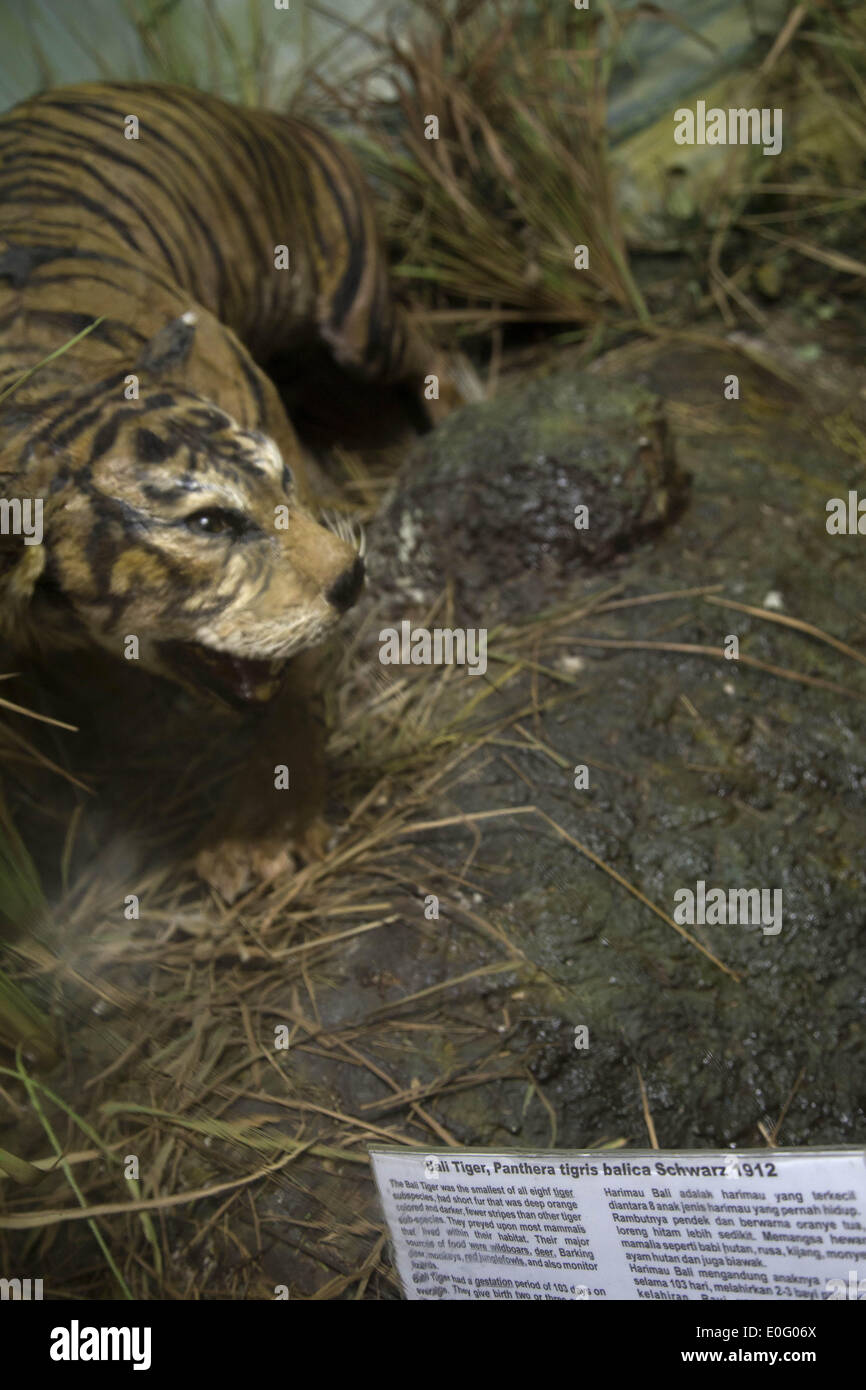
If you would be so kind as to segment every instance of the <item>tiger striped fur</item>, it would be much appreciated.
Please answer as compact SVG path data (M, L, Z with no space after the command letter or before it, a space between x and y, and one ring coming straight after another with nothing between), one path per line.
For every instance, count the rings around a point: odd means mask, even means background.
M241 109L202 93L164 85L96 83L45 92L0 117L0 497L8 518L16 500L41 499L44 510L44 543L24 545L20 536L0 534L0 632L16 646L96 646L122 657L132 636L142 668L230 701L266 701L281 686L288 661L325 637L358 594L364 568L353 547L316 519L306 480L303 451L265 367L323 344L341 367L367 380L419 382L426 356L391 297L371 199L355 162L333 137L307 123L276 113Z

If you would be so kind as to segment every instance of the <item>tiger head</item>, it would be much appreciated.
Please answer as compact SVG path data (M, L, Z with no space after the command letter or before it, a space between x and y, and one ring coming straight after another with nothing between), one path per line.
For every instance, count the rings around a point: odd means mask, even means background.
M297 482L274 441L265 434L244 429L213 403L189 391L144 389L139 400L119 404L114 396L72 441L56 427L29 445L30 466L23 472L46 496L44 544L23 554L0 605L20 615L26 599L28 631L41 646L97 644L119 656L135 656L146 669L234 704L265 701L274 693L292 656L324 639L358 595L363 582L363 563L352 545L317 522L300 497Z

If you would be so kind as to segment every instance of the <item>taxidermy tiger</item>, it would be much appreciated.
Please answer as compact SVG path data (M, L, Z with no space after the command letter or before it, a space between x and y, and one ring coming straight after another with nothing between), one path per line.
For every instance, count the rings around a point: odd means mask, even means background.
M352 545L316 520L299 441L263 364L324 346L342 368L368 381L421 383L429 357L391 296L369 192L347 150L322 130L284 115L238 108L203 93L163 85L99 83L48 91L0 117L0 486L5 534L0 535L0 631L17 649L99 648L204 695L263 709L260 757L252 762L245 794L227 798L238 809L202 843L198 869L231 900L257 875L287 864L290 845L315 845L321 837L322 738L309 681L307 651L326 637L358 597L364 566ZM42 543L13 532L41 502ZM289 793L274 788L276 764L289 768Z

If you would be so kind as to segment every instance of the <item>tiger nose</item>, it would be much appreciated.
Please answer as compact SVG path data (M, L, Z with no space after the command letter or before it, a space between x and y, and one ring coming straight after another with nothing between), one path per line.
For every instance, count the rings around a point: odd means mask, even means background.
M364 580L364 561L358 556L350 568L343 572L337 580L326 593L326 597L329 603L342 613L348 610L356 601L363 586Z

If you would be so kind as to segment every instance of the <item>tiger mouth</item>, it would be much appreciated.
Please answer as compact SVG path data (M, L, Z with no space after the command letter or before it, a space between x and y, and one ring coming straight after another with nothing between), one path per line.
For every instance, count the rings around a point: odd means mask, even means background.
M245 706L267 702L275 694L281 683L287 664L286 659L259 659L238 657L230 653L214 650L197 643L169 642L162 644L162 650L168 664L180 680L197 688L203 688L234 705Z

